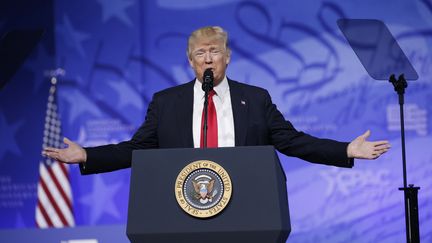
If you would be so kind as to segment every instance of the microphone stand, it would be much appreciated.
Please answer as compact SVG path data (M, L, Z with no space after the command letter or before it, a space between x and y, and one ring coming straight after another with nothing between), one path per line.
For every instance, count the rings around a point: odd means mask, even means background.
M209 90L204 90L205 94L204 101L204 118L203 133L203 148L207 148L207 133L208 127L207 122L208 124L208 96Z
M404 116L404 111L403 107L404 103L404 92L407 85L407 81L402 73L397 80L394 75L391 75L389 81L393 84L394 88L397 93L399 98L400 112L401 134L402 150L403 172L403 183L404 187L398 189L404 192L405 216L406 226L406 232L407 242L412 243L416 243L420 242L419 226L418 203L418 191L421 187L416 187L412 184L407 185L406 159L405 144Z

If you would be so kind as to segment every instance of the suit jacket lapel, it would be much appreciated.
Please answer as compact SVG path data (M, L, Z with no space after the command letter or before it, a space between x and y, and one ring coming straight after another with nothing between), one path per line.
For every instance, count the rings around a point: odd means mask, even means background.
M193 93L194 81L193 81L186 84L182 92L180 92L177 98L177 103L178 105L176 110L177 114L176 116L177 120L172 122L177 123L177 129L181 135L179 139L180 141L181 147L187 147L192 148L194 147L193 140L192 122L193 112L193 99L194 95Z
M231 100L234 120L235 138L235 146L245 146L247 127L247 122L248 102L245 96L243 91L236 81L228 80L230 90Z

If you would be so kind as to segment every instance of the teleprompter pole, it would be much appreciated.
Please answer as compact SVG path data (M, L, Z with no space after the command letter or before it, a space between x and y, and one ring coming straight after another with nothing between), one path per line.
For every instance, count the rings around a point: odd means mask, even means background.
M402 152L403 172L403 187L398 189L404 191L405 214L406 228L406 235L408 243L416 243L420 242L419 226L418 205L418 191L421 187L416 187L411 183L408 187L407 184L406 159L405 140L404 115L404 111L403 107L404 103L404 93L407 86L407 82L403 74L396 79L395 75L391 75L389 81L393 84L394 88L398 95L399 99L400 113L401 135Z

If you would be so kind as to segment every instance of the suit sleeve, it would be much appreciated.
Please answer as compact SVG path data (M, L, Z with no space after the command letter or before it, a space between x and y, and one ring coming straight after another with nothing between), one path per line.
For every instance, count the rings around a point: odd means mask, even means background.
M353 167L353 159L349 159L347 156L347 149L348 143L327 139L322 139L297 131L290 122L286 120L280 112L272 102L269 94L266 91L264 102L270 135L271 144L275 146L276 149L285 155L292 156L314 163L324 164L350 168Z
M129 141L125 141L117 144L112 144L94 147L88 147L84 148L87 154L87 162L80 164L80 168L81 174L90 174L108 172L131 167L132 153L133 150L141 149L158 148L157 123L158 125L158 114L157 110L158 104L156 95L155 95L148 107L147 114L144 122Z

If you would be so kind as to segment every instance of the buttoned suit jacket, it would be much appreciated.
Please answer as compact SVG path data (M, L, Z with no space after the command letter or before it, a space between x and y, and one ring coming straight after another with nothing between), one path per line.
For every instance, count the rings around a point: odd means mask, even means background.
M310 162L345 167L353 167L353 160L347 158L347 149L348 143L327 139L317 138L296 130L290 122L285 119L272 102L269 93L264 89L228 79L231 98L234 122L235 146L273 145L277 150L286 155L297 157ZM155 93L149 105L144 123L139 128L130 140L115 144L85 148L87 155L87 162L80 164L81 174L88 174L106 172L131 167L132 151L137 149L190 148L194 147L192 129L194 80L185 84L174 87Z

